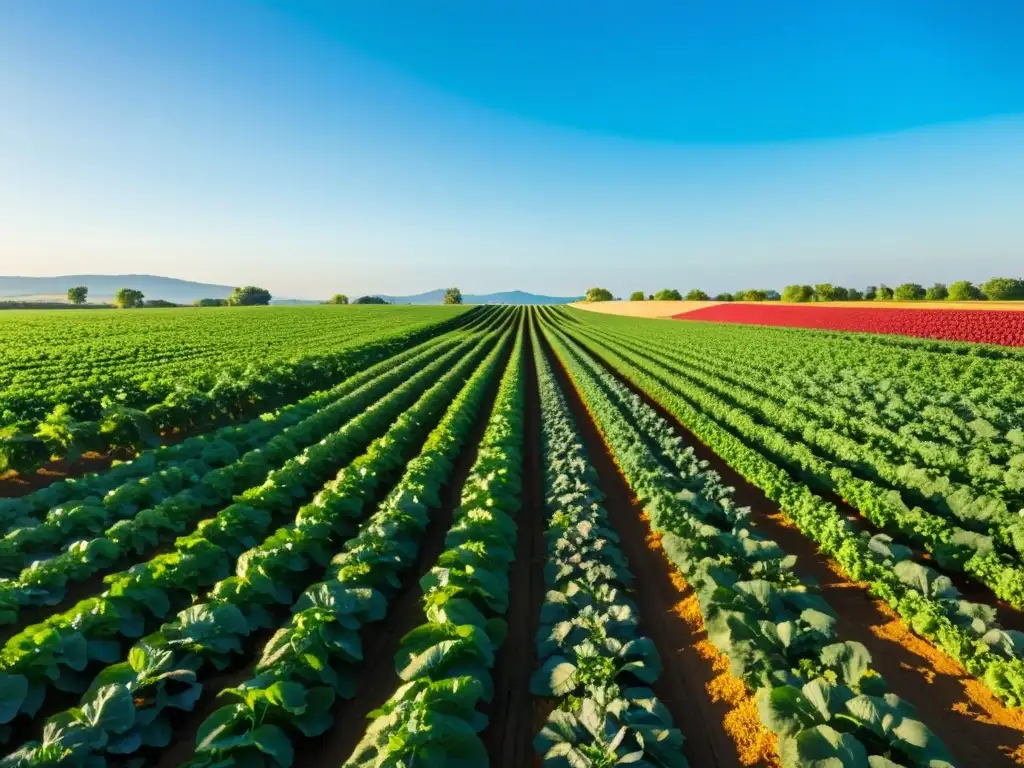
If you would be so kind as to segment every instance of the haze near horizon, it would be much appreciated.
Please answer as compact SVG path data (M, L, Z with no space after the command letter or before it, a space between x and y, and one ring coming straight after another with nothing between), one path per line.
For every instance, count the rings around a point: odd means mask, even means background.
M477 4L387 4L184 2L158 5L104 0L4 5L0 22L0 274L148 273L213 283L266 285L275 295L411 294L454 283L473 294L517 288L549 295L577 295L596 283L624 296L636 289L701 287L709 291L827 281L843 284L970 279L1017 273L1024 247L1024 51L1024 6L1000 0L853 4L701 2L523 4L500 11Z

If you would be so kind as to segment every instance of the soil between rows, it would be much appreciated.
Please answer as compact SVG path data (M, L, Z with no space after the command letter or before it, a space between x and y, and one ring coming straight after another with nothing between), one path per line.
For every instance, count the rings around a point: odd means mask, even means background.
M738 505L751 507L759 532L798 558L797 572L811 576L819 583L822 595L839 614L838 637L863 643L871 653L874 667L887 679L890 690L914 705L922 721L945 741L957 762L964 767L1024 764L1024 711L1005 708L983 685L938 649L909 631L886 604L870 595L867 584L847 581L838 565L818 551L817 545L791 524L780 508L695 436L679 419L618 372L581 338L573 336L610 374L641 397L677 430L700 458L721 475L724 482L735 488L734 497Z
M700 656L695 646L701 639L672 607L679 601L679 593L672 581L668 564L648 548L649 525L641 519L643 508L623 477L597 427L566 372L544 338L542 343L575 420L588 456L599 477L599 488L605 495L605 505L634 578L632 597L637 602L640 618L639 632L653 641L663 662L663 674L651 688L671 713L675 725L686 737L685 751L691 765L737 768L741 765L736 746L722 726L730 708L724 703L711 701L706 688L718 675L709 662Z

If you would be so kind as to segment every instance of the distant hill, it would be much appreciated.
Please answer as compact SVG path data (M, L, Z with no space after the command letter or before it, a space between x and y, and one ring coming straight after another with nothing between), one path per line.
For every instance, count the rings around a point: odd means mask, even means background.
M485 294L463 294L463 301L468 304L517 304L546 305L567 304L581 299L583 297L554 297L515 290ZM410 296L395 296L376 294L390 303L399 304L438 304L442 303L445 291L440 289ZM357 298L350 295L350 299Z
M31 301L64 301L68 288L83 285L89 288L89 303L111 302L118 288L128 287L141 290L148 300L163 300L181 304L190 304L199 298L227 298L233 290L232 286L203 283L159 276L129 274L125 275L74 275L47 277L0 276L0 300ZM486 294L463 294L466 304L567 304L582 298L544 296L521 291L509 291ZM444 289L408 296L379 295L390 303L423 305L443 303ZM295 305L318 304L320 300L280 297L271 302L276 305ZM362 294L354 293L348 297L353 300Z
M69 275L52 277L30 277L0 276L0 298L12 300L64 300L68 289L80 285L88 286L90 303L111 301L119 288L127 287L141 290L148 300L158 299L186 305L200 298L227 298L231 293L234 287L148 275Z

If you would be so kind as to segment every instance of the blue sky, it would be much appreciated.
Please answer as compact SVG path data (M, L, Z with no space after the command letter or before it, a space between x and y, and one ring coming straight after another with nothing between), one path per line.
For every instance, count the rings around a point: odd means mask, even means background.
M215 282L263 284L279 295L320 297L336 291L410 293L455 283L469 293L516 288L566 296L603 284L624 295L633 289L779 287L789 282L867 283L975 279L1021 272L1024 238L1024 5L1006 0L716 1L682 2L276 2L54 2L0 3L0 273L147 272Z

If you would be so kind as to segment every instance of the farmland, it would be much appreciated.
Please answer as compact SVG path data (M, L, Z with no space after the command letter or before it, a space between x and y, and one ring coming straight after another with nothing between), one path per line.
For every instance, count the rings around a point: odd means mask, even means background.
M577 766L942 767L1024 764L1024 361L1016 349L919 339L709 322L668 322L556 308L319 308L108 312L90 324L88 312L44 313L12 328L0 367L9 426L3 441L8 473L0 483L0 730L6 766Z

